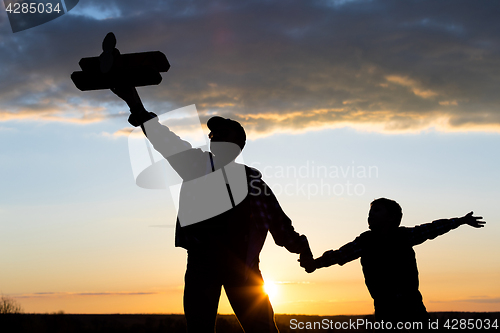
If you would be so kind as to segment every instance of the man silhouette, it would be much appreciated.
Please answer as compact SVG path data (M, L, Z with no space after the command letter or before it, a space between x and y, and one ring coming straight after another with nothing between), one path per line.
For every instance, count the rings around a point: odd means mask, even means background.
M129 122L134 126L141 126L143 131L158 152L162 154L183 179L181 190L175 238L176 246L187 249L188 255L184 294L184 309L187 322L188 332L214 332L218 305L222 285L237 317L245 332L278 332L274 320L274 313L268 297L263 291L263 280L259 267L259 255L269 230L277 245L285 247L290 252L300 254L301 264L312 264L313 258L306 237L295 232L290 220L282 210L276 198L261 178L260 172L250 167L238 164L234 161L245 145L246 135L242 126L236 121L219 117L211 117L208 122L211 152L204 152L200 149L193 149L189 143L182 140L165 126L161 125L154 113L146 111L135 88L113 88L112 90L130 106ZM220 170L226 185L224 192L206 190L212 176ZM231 208L219 214L213 214L213 204L204 204L217 201L216 197L229 197ZM243 170L244 196L232 185L238 181L230 182L234 170ZM199 211L208 211L208 219L200 218Z

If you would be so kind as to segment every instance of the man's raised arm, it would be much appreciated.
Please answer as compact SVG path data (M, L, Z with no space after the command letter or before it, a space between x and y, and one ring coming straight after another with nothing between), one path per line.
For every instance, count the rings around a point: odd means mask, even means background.
M211 164L209 154L204 152L200 149L193 149L190 143L182 139L174 133L166 126L159 123L157 115L146 110L141 100L135 87L120 87L111 89L117 96L124 100L130 109L131 114L128 120L130 124L136 127L140 126L147 137L155 149L165 158L184 180L193 179L205 174L211 170Z

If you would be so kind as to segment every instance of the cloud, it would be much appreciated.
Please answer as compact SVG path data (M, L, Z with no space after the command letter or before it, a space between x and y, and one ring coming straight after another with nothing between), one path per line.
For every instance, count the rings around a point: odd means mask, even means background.
M159 86L138 88L148 109L159 113L195 103L204 122L214 113L241 120L248 132L260 136L282 131L307 131L328 127L351 126L391 132L420 130L431 127L443 130L498 130L500 126L500 98L497 92L500 79L498 6L493 2L476 3L465 1L439 0L414 2L390 1L248 1L244 2L224 1L103 1L89 0L78 4L69 14L39 27L15 34L10 33L7 20L0 21L0 55L2 62L0 73L0 121L31 119L49 121L71 121L82 123L113 118L125 119L126 106L111 93L104 91L82 93L75 88L69 78L70 73L77 70L79 58L100 55L102 38L110 31L115 31L121 53L160 50L166 54L172 66Z
M113 133L112 136L117 137L125 136L127 137L133 133L131 132L135 129L134 128L126 127L128 128L123 128Z
M481 303L500 303L500 297L491 298L489 297L481 297L479 298L473 298L461 300L462 302Z
M435 303L456 302L478 303L494 303L492 304L500 303L500 297L477 296L476 296L474 296L469 298L463 299L459 299L448 301L432 301L432 300L429 302Z
M424 98L430 98L435 96L439 94L431 90L423 90L417 82L407 77L403 77L396 75L391 75L386 77L386 80L392 83L396 83L397 84L405 87L409 87L412 92L417 96ZM382 83L381 86L385 86ZM439 104L441 105L441 101Z
M50 297L87 296L134 296L149 295L160 294L160 292L144 292L139 292L40 292L25 294L15 295L14 298L37 298Z
M309 281L274 281L275 284L291 285L296 284L311 284L311 282Z
M94 112L81 112L75 115L68 114L64 114L58 109L49 108L45 110L36 110L24 109L18 112L4 112L0 111L0 121L23 120L37 121L60 122L83 124L98 122L103 120L108 117L104 115L95 114Z

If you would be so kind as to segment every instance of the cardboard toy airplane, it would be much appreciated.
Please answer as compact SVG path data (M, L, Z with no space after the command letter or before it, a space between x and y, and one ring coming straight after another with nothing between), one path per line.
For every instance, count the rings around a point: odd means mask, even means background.
M113 33L109 32L102 42L103 53L98 57L82 58L79 63L82 71L76 71L71 74L71 78L77 88L82 91L105 89L121 86L132 86L136 87L140 86L157 85L163 80L159 72L168 72L170 65L165 55L159 51L125 54L121 54L116 47L116 39Z

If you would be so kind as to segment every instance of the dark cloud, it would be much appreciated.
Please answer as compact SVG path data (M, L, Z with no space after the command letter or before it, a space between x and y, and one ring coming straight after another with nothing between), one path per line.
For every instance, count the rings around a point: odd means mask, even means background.
M500 98L497 92L500 82L499 3L492 1L435 0L431 1L326 1L157 1L80 1L70 13L44 25L15 34L11 34L6 17L0 18L0 54L2 61L0 72L0 120L26 116L51 120L58 118L75 121L99 121L124 110L124 106L108 91L80 93L68 78L77 69L80 57L99 55L102 38L110 31L114 31L118 39L118 47L123 53L158 50L166 54L172 66L158 87L141 88L140 92L149 109L159 112L196 103L204 121L214 112L239 119L253 132L268 133L275 130L302 130L313 127L343 125L378 125L385 130L410 130L439 125L445 127L496 126L500 124Z

